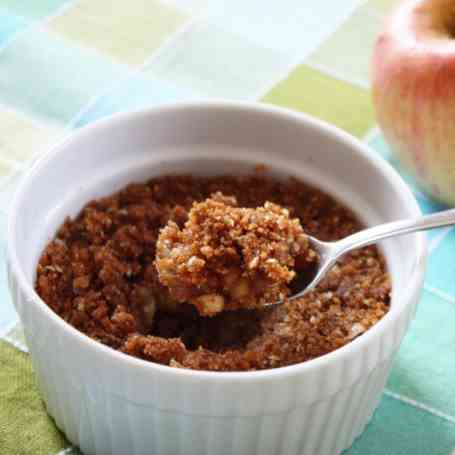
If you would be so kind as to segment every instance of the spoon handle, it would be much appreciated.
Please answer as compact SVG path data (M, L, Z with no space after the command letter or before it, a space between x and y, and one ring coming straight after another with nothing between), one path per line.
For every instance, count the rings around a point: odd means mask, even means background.
M455 209L452 209L413 219L409 219L392 222L372 227L354 234L337 242L338 250L337 256L341 255L350 250L373 244L380 240L390 237L411 233L418 231L431 229L451 225L455 225Z

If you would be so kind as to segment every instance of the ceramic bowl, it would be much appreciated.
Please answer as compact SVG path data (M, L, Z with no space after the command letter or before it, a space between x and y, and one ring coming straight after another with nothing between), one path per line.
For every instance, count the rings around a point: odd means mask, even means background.
M41 252L65 217L75 215L88 200L113 193L128 183L168 173L183 172L198 175L235 174L249 172L255 164L266 164L275 174L296 176L332 194L353 209L367 225L421 215L418 206L412 194L397 173L363 144L344 132L308 116L265 105L214 101L173 105L132 113L116 115L80 130L39 160L24 179L15 197L9 220L8 247L9 288L23 325L39 387L48 411L67 438L87 455L131 455L273 454L336 455L349 446L363 430L378 403L395 354L414 314L423 282L426 248L423 234L415 234L389 240L381 244L392 277L393 287L390 311L379 323L349 344L331 353L305 363L265 371L221 373L185 370L159 365L128 356L95 342L69 325L49 308L34 291L35 270Z

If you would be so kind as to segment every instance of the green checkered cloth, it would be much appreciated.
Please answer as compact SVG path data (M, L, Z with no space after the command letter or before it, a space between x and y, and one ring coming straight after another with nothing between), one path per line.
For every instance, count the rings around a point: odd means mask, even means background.
M0 0L0 243L5 241L6 218L12 194L24 170L53 144L73 130L109 114L174 101L218 97L241 100L258 100L306 112L341 127L370 145L371 149L393 164L410 185L423 211L428 214L443 208L421 192L396 162L375 123L369 92L368 67L372 45L386 13L395 4L394 0L279 0ZM414 323L402 346L380 405L370 425L346 455L412 454L417 455L450 455L455 449L455 264L452 258L455 247L455 230L448 228L429 233L430 256L424 294ZM36 386L22 331L7 290L4 264L0 261L0 453L11 455L76 453L46 414Z

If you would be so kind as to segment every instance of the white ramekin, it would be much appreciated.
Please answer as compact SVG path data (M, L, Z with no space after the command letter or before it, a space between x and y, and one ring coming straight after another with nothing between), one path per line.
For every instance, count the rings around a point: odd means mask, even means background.
M423 235L415 234L383 242L383 248L393 280L391 311L367 333L341 349L306 363L260 372L226 373L201 372L169 368L124 355L91 340L58 317L35 293L33 286L37 261L42 250L66 215L75 215L87 200L114 192L127 183L166 173L179 172L198 174L240 173L259 163L268 164L278 174L292 174L313 183L334 194L350 206L369 224L417 216L420 212L413 196L401 179L388 164L373 155L357 140L333 127L304 115L264 105L221 102L203 102L175 105L115 116L80 130L37 162L22 183L16 195L9 220L8 249L9 286L24 328L39 386L49 413L66 436L87 455L130 454L186 455L217 454L303 454L336 455L349 446L362 431L378 403L394 356L414 314L423 282L426 248Z

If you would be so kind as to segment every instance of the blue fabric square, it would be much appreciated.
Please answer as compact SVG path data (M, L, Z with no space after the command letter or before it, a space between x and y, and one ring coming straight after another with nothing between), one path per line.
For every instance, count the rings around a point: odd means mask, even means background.
M421 409L416 408L388 396L383 396L381 403L366 430L354 444L350 450L345 451L342 455L450 455L455 448L455 437L454 424L433 415Z
M155 58L146 65L144 72L151 77L171 82L180 87L185 87L204 96L245 100L250 99L256 99L281 78L285 76L293 64L293 59L270 48L263 46L204 21L195 21L173 40L164 45Z
M437 201L433 200L428 196L421 193L415 195L418 203L421 210L424 215L428 215L434 213L445 210L449 207ZM430 243L435 239L442 235L446 228L438 228L427 231L427 237Z
M42 120L64 125L75 116L85 105L114 81L126 77L128 70L121 65L115 64L108 59L91 51L77 47L51 32L33 28L14 39L0 54L0 102Z
M71 2L71 0L2 0L2 6L10 10L14 13L28 19L40 19L51 14L56 12L62 6Z
M13 13L4 7L0 6L0 49L7 44L12 37L19 31L23 29L28 25L28 21L24 18Z
M228 1L216 1L208 2L207 13L203 17L221 27L260 45L269 48L274 49L284 54L302 59L311 53L339 27L352 13L362 1L356 0L345 0L341 1L327 0L321 0L310 2L303 2L299 0L285 0L265 2L261 0L232 0Z
M6 214L0 211L0 333L2 333L17 317L15 309L14 309L7 285L5 253L6 242L7 222Z
M416 197L423 214L430 214L434 213L448 209L448 206L444 204L437 201L433 200L428 196L422 194L418 194Z
M175 86L173 84L149 77L149 79L141 75L137 75L119 83L106 93L99 97L99 99L92 105L74 122L73 126L80 127L98 119L117 112L136 110L142 108L155 106L160 104L193 99L198 96L189 91Z
M455 296L455 229L452 229L444 238L441 242L432 252L429 259L426 280L429 286L445 293ZM454 369L455 367L455 356L454 358Z
M455 416L455 395L452 388L455 383L455 363L454 359L455 337L455 304L432 292L425 291L419 304L416 315L397 355L387 387L394 392L401 394L440 411Z
M383 135L379 133L377 133L368 141L368 145L381 156L389 162L392 156L392 153L389 146L385 140Z

